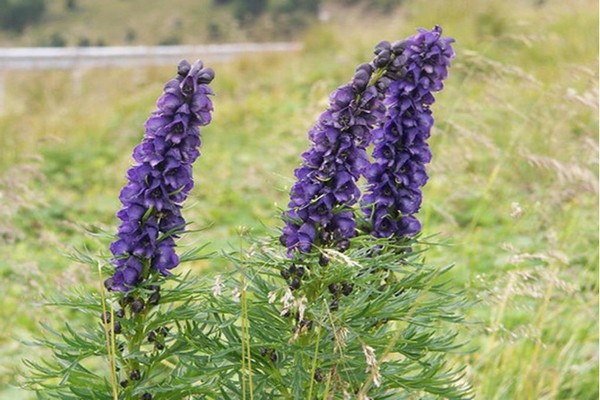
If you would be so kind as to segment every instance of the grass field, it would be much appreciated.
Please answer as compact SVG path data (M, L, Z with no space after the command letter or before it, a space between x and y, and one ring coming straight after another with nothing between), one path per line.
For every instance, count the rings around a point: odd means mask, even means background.
M450 2L438 0L410 3L386 17L365 14L355 9L307 32L301 54L255 56L212 67L217 71L214 121L203 132L203 154L195 166L196 185L185 213L203 231L186 239L219 250L236 245L239 226L250 228L258 236L279 225L277 207L285 207L292 174L307 143L306 133L327 103L327 94L350 78L355 66L370 59L372 45L383 39L393 40L411 35L416 27L442 25L446 34L455 38L457 55L445 88L433 106L436 123L431 140L433 155L421 216L426 234L435 234L448 245L431 250L428 261L441 266L456 263L452 276L455 287L464 288L476 304L465 312L471 324L462 333L470 352L455 355L453 362L464 363L479 399L598 399L598 4L590 0ZM133 147L143 135L142 127L173 68L68 71L4 72L4 106L0 119L0 293L0 399L29 399L31 395L17 388L22 357L33 357L38 350L19 343L40 333L39 322L58 324L62 316L51 315L40 303L43 292L97 283L90 272L61 255L71 247L84 246L106 251L83 233L88 223L115 231L119 192ZM210 273L223 267L217 263L193 265L196 273Z

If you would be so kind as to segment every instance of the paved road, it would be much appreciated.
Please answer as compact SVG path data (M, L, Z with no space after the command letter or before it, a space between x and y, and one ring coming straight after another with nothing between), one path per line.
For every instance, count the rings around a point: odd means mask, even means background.
M172 65L185 58L191 61L201 59L205 62L216 62L225 61L241 54L253 53L298 51L302 46L298 43L280 42L282 43L253 43L206 45L109 47L71 47L49 48L0 48L0 70L64 69L105 67L110 66L132 67L137 66Z

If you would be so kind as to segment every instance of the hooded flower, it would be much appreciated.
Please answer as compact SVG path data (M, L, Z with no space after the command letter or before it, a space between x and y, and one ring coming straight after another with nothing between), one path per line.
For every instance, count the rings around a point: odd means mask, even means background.
M214 79L214 72L198 61L192 65L183 60L178 67L177 77L166 83L162 96L157 100L157 109L146 122L144 140L132 151L136 164L127 171L127 182L119 196L122 206L117 215L121 222L117 235L117 240L111 244L110 249L114 257L115 273L104 282L109 290L126 291L135 286L146 277L151 268L165 275L180 262L175 250L174 237L185 228L185 221L181 215L181 205L193 187L192 164L199 155L200 137L199 127L207 125L211 121L212 103L208 96L214 94L208 84Z
M428 178L424 165L432 159L427 141L433 122L429 106L435 101L432 93L443 88L442 81L447 77L450 61L454 54L451 44L454 39L441 36L441 28L436 26L432 31L421 29L418 34L390 46L391 50L396 56L387 76L393 80L387 91L385 102L387 110L384 122L372 132L371 139L374 145L373 156L374 162L364 171L367 182L367 192L363 198L362 205L372 228L371 234L376 237L409 236L417 234L422 228L414 214L420 209L422 195L421 188Z
M358 200L361 195L356 182L369 164L366 149L369 139L369 133L372 128L384 115L385 108L376 87L368 85L374 70L373 65L364 64L358 67L351 82L335 90L330 96L330 106L320 117L317 123L309 132L309 138L312 143L311 148L302 155L303 163L295 172L297 180L291 189L289 207L283 216L285 224L282 230L281 242L288 248L290 256L295 250L305 254L311 251L313 245L327 245L342 244L355 234L356 223L351 208Z

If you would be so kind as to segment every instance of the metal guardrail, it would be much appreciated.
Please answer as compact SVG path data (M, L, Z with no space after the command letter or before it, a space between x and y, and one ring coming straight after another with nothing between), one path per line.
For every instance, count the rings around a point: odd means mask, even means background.
M193 61L199 58L206 62L222 62L243 54L297 51L301 49L301 44L292 42L280 42L278 43L250 43L203 45L160 46L87 47L59 47L37 48L30 47L14 48L0 48L0 70L68 69L81 68L95 68L112 66L121 67L173 65L183 58Z

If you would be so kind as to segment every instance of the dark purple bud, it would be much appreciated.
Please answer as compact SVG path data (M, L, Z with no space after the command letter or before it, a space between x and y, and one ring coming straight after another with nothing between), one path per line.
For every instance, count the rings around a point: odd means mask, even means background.
M347 250L350 246L350 241L346 239L343 239L337 243L337 247L340 252L343 252Z
M342 286L342 293L346 296L350 295L353 290L354 285L353 284L343 283Z
M124 309L120 308L122 309L117 310L115 313L115 315L119 318L123 318L125 316L125 312Z
M327 231L322 231L320 235L321 242L324 243L328 243L332 240L332 236L331 232Z
M363 63L358 66L355 71L356 72L360 70L362 70L366 72L369 76L374 72L373 66L367 63Z
M141 400L152 400L153 398L153 396L149 393L148 392L144 393L141 397Z
M120 385L122 388L126 388L128 386L129 382L128 380L122 380L121 382L120 380Z
M103 322L103 323L107 324L111 322L111 313L108 311L106 311L102 316L101 318Z
M337 294L339 288L337 283L332 283L328 285L328 289L330 293L334 295Z
M323 267L327 266L329 263L329 258L323 254L321 254L319 258L319 265Z
M277 362L278 358L277 353L275 351L271 351L270 358L270 359L273 363Z
M115 321L113 325L113 329L115 334L120 334L122 331L122 326L120 322L119 321Z
M323 376L321 368L317 368L315 371L314 376L314 380L317 382L321 382L324 380L324 376Z
M304 276L305 272L305 268L301 266L298 266L296 270L296 276L298 276L298 278L302 278Z
M291 290L296 290L301 287L301 282L299 279L295 278L293 278L289 286Z
M155 349L160 351L164 349L164 345L162 343L158 342L156 342L155 345Z
M147 341L151 343L156 341L156 335L155 331L150 331L147 335Z
M379 79L376 84L376 87L378 91L383 93L387 91L387 90L391 84L391 80L388 78L384 76Z
M141 375L139 370L135 369L130 372L129 377L131 380L136 381L141 379Z
M329 308L331 312L332 311L337 311L339 308L339 304L338 300L333 300L330 304Z
M214 70L208 67L201 70L198 75L197 82L199 84L207 84L211 83L215 76Z
M283 234L279 236L279 241L282 246L287 247L287 236L284 234Z
M161 297L160 292L156 291L158 292L153 292L148 299L148 304L153 306L158 304L160 300Z
M185 77L189 72L191 67L190 63L187 60L183 60L179 62L177 69L177 74L182 77Z
M373 62L375 67L380 68L382 68L386 66L389 62L391 57L391 53L388 49L383 49L377 56L374 60Z
M384 76L393 81L397 81L401 79L403 75L401 72L397 71L392 71L388 70L384 75Z
M290 274L288 270L288 269L283 268L285 269L280 270L280 276L286 280L290 278Z
M391 45L390 42L386 41L380 41L375 47L374 52L377 56L378 55L383 51L388 51L391 49Z
M143 311L145 307L145 304L143 299L135 299L131 304L131 311L134 313L139 313Z
M367 86L369 82L371 75L364 70L363 69L359 69L355 74L353 79L352 82L352 86L354 90L358 92L360 91L364 91L364 90Z
M289 268L288 270L289 274L294 275L296 274L297 270L297 268L295 264L292 264Z
M409 42L408 40L401 40L394 42L391 46L391 50L394 54L398 55L402 53L407 46Z
M112 277L111 278L107 278L104 282L104 287L107 289L105 290L112 291L113 289L114 281Z

